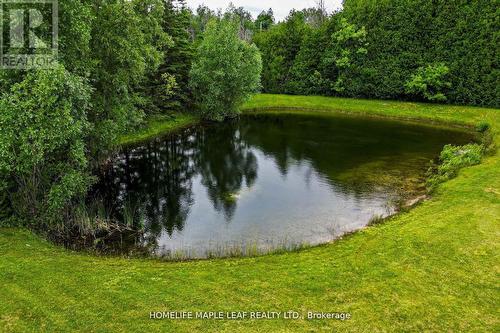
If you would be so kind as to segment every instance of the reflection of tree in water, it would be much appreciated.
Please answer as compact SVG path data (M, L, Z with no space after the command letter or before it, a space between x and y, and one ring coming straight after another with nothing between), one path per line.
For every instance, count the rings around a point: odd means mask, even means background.
M146 225L151 238L155 238L164 230L171 234L176 230L182 230L190 208L193 202L192 183L192 178L195 173L195 169L192 162L193 148L194 144L192 135L187 131L168 140L157 140L134 149L124 151L115 162L113 166L102 178L100 183L96 186L94 196L103 198L105 206L111 208L113 218L123 222L132 223L136 226Z
M291 164L298 163L308 167L329 183L333 191L340 192L357 200L376 193L407 193L411 187L418 191L429 160L437 156L444 145L451 141L467 143L471 137L462 132L415 125L386 120L345 117L327 117L318 115L282 114L271 114L247 115L241 119L240 126L247 124L249 129L243 138L247 144L260 150L273 159L283 175L287 174Z
M192 178L196 171L191 162L193 151L193 137L188 132L183 135L179 135L163 141L155 142L141 158L142 170L149 168L150 177L146 175L144 185L138 192L138 200L141 211L139 216L143 215L148 223L148 230L152 237L156 238L163 229L171 236L175 230L182 230L189 213L190 207L193 203Z
M374 187L385 185L391 185L383 182L388 178L395 180L392 174L405 169L401 163L404 159L395 158L402 153L425 154L429 147L409 145L407 140L398 140L398 136L407 136L409 133L402 133L396 129L381 122L375 126L371 123L358 119L317 117L288 114L278 115L272 115L259 114L254 116L247 116L241 119L241 126L251 123L244 139L247 144L257 148L274 160L283 176L287 174L291 164L304 162L308 169L304 177L308 178L315 172L329 182L336 192L340 192L358 199L362 198L367 193L371 193ZM367 166L373 162L378 162L375 166L358 171L360 166ZM381 178L382 174L379 166L383 166L387 177L391 172L391 177ZM405 168L414 173L415 167Z
M256 157L251 151L247 143L242 140L240 131L234 124L230 123L228 124L219 125L209 129L201 129L200 134L201 138L196 163L198 169L202 177L202 183L207 189L209 197L217 211L223 211L227 220L231 220L236 209L238 196L242 188L244 181L247 187L251 187L254 183L257 177L257 171L258 167Z
M146 225L149 240L154 241L164 229L170 236L176 231L182 231L193 202L192 181L197 174L201 175L202 183L207 189L208 195L215 209L222 212L229 221L235 212L237 197L244 183L249 187L255 182L257 175L257 162L256 158L241 139L239 132L233 124L193 128L163 140L156 140L134 149L125 149L114 162L113 167L105 173L94 189L93 197L103 198L105 207L111 210L111 214L114 219L137 226Z
M116 220L147 226L151 239L157 238L164 230L171 236L175 231L182 231L194 202L193 181L198 175L215 210L224 214L229 222L236 212L238 198L244 186L250 187L256 182L258 166L256 157L253 152L257 149L274 160L282 175L288 175L291 163L301 163L306 167L306 180L315 173L327 180L335 192L341 192L358 200L371 190L368 184L396 178L403 179L419 170L416 164L423 158L428 161L453 135L449 132L418 128L389 123L338 118L321 118L279 115L260 115L255 117L247 116L237 122L195 127L163 140L157 140L134 149L124 151L115 162L114 167L105 174L95 189L95 195L103 197L106 207L111 207Z

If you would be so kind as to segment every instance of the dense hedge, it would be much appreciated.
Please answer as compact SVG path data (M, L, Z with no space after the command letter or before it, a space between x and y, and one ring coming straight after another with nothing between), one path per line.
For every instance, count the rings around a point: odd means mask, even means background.
M500 107L500 72L499 68L500 40L500 2L496 0L454 0L344 0L344 10L334 14L318 27L311 26L303 13L291 13L286 22L276 25L269 30L256 35L254 39L263 54L264 63L263 88L265 92L280 93L334 95L388 99L433 100L428 96L445 96L448 103ZM364 26L366 33L366 54L358 53L353 44L361 42L353 35L343 45L333 35L342 28L341 19L347 19L353 32L360 31ZM423 89L436 89L431 93L415 94L406 88L413 76L435 67L443 69L440 74L430 73L428 80L438 79L442 87L432 87L433 82L424 82ZM351 63L347 67L339 68L338 63L346 53ZM340 90L336 84L340 76L343 85Z

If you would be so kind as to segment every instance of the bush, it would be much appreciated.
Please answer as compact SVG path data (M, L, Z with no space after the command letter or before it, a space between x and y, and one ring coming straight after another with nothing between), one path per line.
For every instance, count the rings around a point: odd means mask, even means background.
M9 200L8 192L7 190L8 188L6 184L0 184L0 223L11 216L12 212Z
M428 172L432 175L428 178L427 185L430 192L436 189L438 185L457 176L460 169L466 167L480 164L483 156L483 146L476 144L470 144L463 146L446 145L440 155L440 163L437 167L432 167Z
M190 85L193 91L197 108L205 119L221 121L237 115L239 106L254 92L260 87L260 76L262 65L260 54L255 46L239 39L238 34L238 27L232 20L224 19L210 21L203 37L203 40L198 48L191 71Z
M443 89L452 87L450 83L446 80L449 73L449 69L445 64L441 63L440 64L430 65L426 67L420 67L417 71L406 84L406 93L422 97L426 100L431 101L446 101L447 99L443 91Z
M479 133L483 133L487 132L490 128L490 127L489 123L485 122L482 122L477 125L476 129Z
M0 184L2 192L9 192L9 203L5 203L6 197L1 198L3 206L12 207L17 217L37 225L66 220L71 213L71 203L83 197L90 182L87 170L87 160L85 154L85 139L89 126L86 115L90 99L90 88L84 80L68 72L61 66L52 70L37 70L29 72L22 81L13 85L8 92L2 94L0 101L0 176Z

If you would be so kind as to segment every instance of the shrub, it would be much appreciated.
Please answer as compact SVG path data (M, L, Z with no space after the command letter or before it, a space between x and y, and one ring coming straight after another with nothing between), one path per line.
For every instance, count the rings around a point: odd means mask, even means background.
M481 122L476 126L476 130L480 133L483 133L487 132L490 128L490 127L489 123L485 122Z
M432 65L425 67L420 67L417 71L406 84L406 93L422 97L429 101L445 101L448 99L443 92L443 89L451 87L451 83L446 80L449 73L449 68L443 63Z
M37 70L29 72L22 81L13 85L8 92L2 94L0 101L0 176L0 184L2 192L9 191L9 205L20 219L39 224L65 220L71 214L71 202L80 198L85 194L90 181L87 171L87 160L85 154L85 139L89 126L86 115L90 99L90 88L84 80L68 72L61 66L51 70ZM4 207L6 198L1 198Z
M466 167L476 165L480 163L483 155L483 146L476 144L469 144L464 146L460 146L446 145L440 155L440 163L437 167L432 167L428 172L432 175L428 178L427 185L430 192L436 189L438 185L457 176L459 169Z

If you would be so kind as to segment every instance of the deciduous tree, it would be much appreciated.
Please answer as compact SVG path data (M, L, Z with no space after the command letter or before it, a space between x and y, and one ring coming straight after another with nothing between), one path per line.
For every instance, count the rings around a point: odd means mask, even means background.
M204 35L203 40L198 48L191 72L191 79L190 84L196 101L197 107L204 118L220 121L237 115L239 106L254 92L259 88L261 67L262 69L261 59L258 49L254 46L238 38L238 23L227 19L213 20L209 23Z

